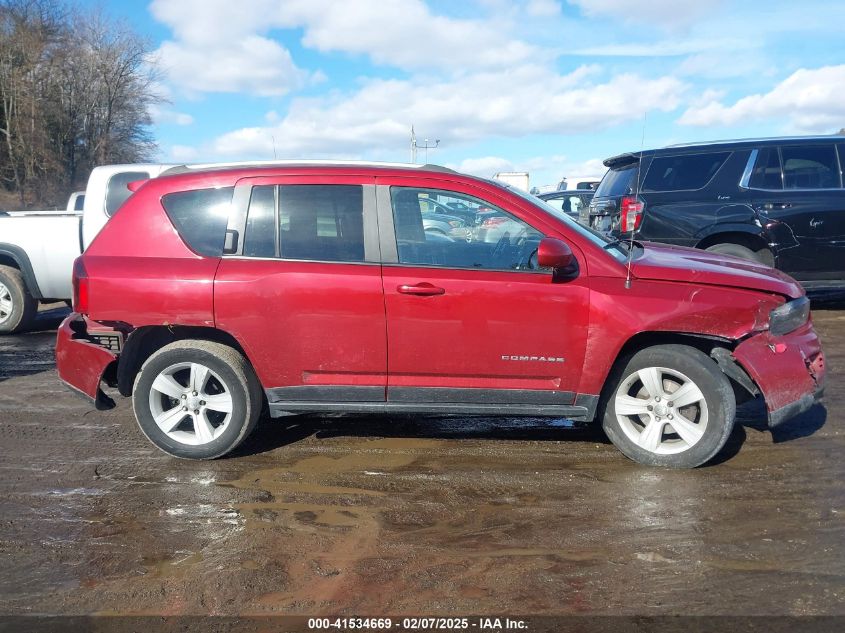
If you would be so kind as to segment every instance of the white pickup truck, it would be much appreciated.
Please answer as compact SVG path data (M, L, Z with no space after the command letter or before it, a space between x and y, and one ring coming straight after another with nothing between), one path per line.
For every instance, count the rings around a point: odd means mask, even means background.
M72 295L72 269L74 261L108 221L110 217L131 194L126 185L132 182L156 177L174 165L133 164L96 167L90 175L84 195L84 200L80 206L81 191L73 194L65 211L0 212L0 335L24 330L35 316L39 302L51 302L70 299Z

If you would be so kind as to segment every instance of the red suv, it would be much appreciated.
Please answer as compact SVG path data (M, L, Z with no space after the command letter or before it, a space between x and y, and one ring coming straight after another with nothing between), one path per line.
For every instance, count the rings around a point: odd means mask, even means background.
M265 406L273 418L292 412L401 412L551 416L601 421L609 438L628 457L653 466L692 467L710 460L723 446L733 427L737 399L763 395L772 427L809 408L821 396L825 364L802 288L790 277L764 265L692 249L645 243L611 241L536 198L501 184L436 167L353 164L293 163L220 169L179 168L141 184L76 263L74 310L58 331L57 360L60 378L104 408L115 404L101 389L101 381L131 397L141 431L159 448L177 457L216 458L232 450L250 433ZM506 217L496 240L438 235L424 231L422 210L442 199Z

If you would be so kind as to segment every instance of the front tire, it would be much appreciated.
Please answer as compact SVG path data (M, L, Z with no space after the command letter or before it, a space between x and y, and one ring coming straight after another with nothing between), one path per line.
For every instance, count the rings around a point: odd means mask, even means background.
M603 427L610 440L627 457L642 464L676 468L694 468L711 460L724 446L733 428L737 403L730 382L712 359L698 349L681 345L662 345L644 349L634 354L614 376L614 386L605 399Z
M8 266L0 265L0 334L10 334L19 332L27 328L33 320L37 312L38 302L29 294L21 272L14 268Z
M176 457L194 459L215 459L235 449L254 429L261 412L263 401L260 385L246 359L234 349L223 344L198 340L184 340L169 344L150 356L136 377L133 389L133 407L139 426L148 439L161 450Z

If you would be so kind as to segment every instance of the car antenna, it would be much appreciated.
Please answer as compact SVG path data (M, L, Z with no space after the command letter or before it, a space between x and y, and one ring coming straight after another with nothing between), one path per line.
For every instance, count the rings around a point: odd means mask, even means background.
M634 195L635 200L639 202L640 182L640 171L644 148L644 140L647 117L647 111L644 111L641 135L641 145L637 167ZM626 290L631 288L631 270L632 264L635 227L631 231L626 270L626 277L624 286Z

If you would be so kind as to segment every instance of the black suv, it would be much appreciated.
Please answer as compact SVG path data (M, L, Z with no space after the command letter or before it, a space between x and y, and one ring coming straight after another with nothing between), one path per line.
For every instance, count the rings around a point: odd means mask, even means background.
M579 221L599 231L626 238L634 231L634 238L700 248L766 263L793 275L808 291L845 290L845 194L842 171L845 161L845 136L833 136L754 139L682 145L619 155L603 162L609 168L588 207L582 208Z

